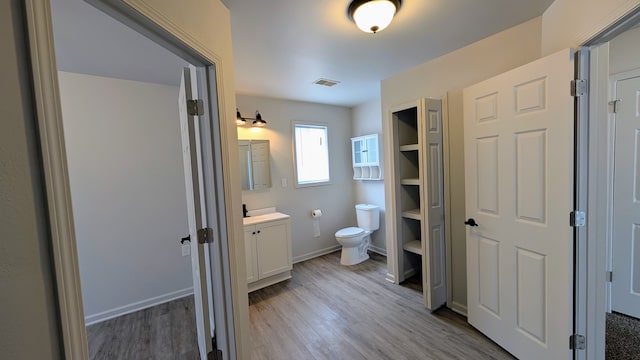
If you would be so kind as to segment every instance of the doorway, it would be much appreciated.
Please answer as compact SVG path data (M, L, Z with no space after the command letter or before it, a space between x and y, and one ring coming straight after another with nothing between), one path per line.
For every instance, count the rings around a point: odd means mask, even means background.
M589 265L585 278L586 317L587 357L610 358L632 358L640 349L633 347L640 344L640 323L633 313L633 309L640 308L640 303L633 295L637 287L634 281L638 276L633 269L638 267L638 247L634 246L636 217L640 214L637 208L633 207L634 200L635 178L637 174L635 129L639 128L635 122L637 103L633 84L640 68L640 53L636 45L640 35L638 27L639 11L635 12L607 29L588 44L590 52L589 123L589 176L587 250L584 258Z

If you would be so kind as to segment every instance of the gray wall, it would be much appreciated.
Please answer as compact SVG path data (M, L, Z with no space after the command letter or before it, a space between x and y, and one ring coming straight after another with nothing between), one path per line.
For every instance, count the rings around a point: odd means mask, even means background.
M386 245L385 234L386 230L385 221L385 201L384 182L380 180L376 181L353 181L353 186L355 197L355 203L367 203L374 204L380 207L380 229L372 234L372 246L373 250L381 253L386 254ZM382 142L383 144L382 129L381 102L377 99L353 108L352 137L364 135L375 134L379 134L379 148L381 160L381 168L383 159Z
M177 99L178 87L64 72L59 72L62 108L81 281L86 321L90 323L121 315L192 293L191 257L182 257L178 239L188 233L187 212Z
M338 246L334 235L338 229L356 225L351 164L351 109L344 107L243 95L237 95L237 105L243 116L254 117L255 110L259 110L267 124L264 129L238 128L238 139L270 139L272 189L267 190L243 191L242 197L249 210L270 207L277 207L278 211L291 215L292 233L292 250L294 262L334 249ZM292 132L292 121L324 123L328 125L329 131L331 184L327 185L301 188L294 187ZM320 222L320 238L313 237L313 222L309 212L319 207L323 212ZM287 187L282 187L282 179L286 179Z
M59 334L48 225L36 121L33 109L29 59L27 55L23 2L18 0L0 1L0 66L2 73L0 84L0 199L0 359L61 359L63 351Z

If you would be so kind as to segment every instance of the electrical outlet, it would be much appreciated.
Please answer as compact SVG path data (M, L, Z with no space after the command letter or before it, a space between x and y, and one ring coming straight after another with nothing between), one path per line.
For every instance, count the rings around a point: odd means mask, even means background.
M181 247L182 252L182 256L190 256L190 245L188 242L187 244L183 244Z

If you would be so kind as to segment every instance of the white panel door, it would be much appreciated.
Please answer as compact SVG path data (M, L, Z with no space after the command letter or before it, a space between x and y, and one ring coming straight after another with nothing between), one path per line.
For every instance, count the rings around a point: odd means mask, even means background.
M424 169L426 189L425 204L424 204L426 220L423 229L424 233L422 238L426 240L422 243L423 263L425 271L423 278L424 299L426 307L431 310L435 310L446 303L445 245L444 200L443 144L442 101L437 99L426 99L424 108L424 125L419 127L425 135L422 163L419 168Z
M612 299L612 310L640 318L640 77L636 77L617 81L615 85L616 99L620 99L615 117L614 201L613 216L613 239L612 243L613 263Z
M197 99L196 73L194 68L184 68L178 98L180 119L185 180L188 210L188 218L191 249L192 270L197 332L200 359L207 359L207 354L212 351L212 333L211 328L212 322L210 318L209 288L206 275L210 272L209 252L197 242L197 230L206 227L206 211L202 175L202 169L199 128L197 124L198 116L188 116L187 105L187 99Z
M569 91L574 69L572 52L568 49L464 89L465 170L467 230L468 322L520 359L569 359L572 355L569 346L573 315L573 232L569 224L569 215L573 205L573 112L574 100ZM471 218L478 226L472 226Z

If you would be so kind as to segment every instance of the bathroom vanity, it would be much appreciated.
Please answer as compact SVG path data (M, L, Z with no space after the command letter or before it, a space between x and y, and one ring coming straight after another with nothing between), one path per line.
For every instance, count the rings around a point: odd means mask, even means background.
M252 215L243 219L246 259L248 291L254 291L291 278L292 262L292 249L290 231L290 216L282 213L276 212L273 208L273 212Z

